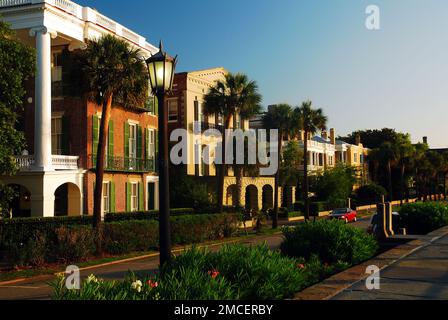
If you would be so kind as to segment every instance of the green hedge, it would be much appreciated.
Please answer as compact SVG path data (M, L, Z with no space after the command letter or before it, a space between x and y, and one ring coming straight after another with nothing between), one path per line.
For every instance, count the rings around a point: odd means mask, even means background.
M301 257L307 259L317 255L321 261L330 264L341 262L351 264L356 264L372 257L376 252L378 248L376 240L362 230L336 220L318 220L314 222L303 223L294 227L286 228L283 231L285 239L281 245L281 251L285 254L292 257Z
M318 217L320 212L326 211L327 209L327 203L325 202L311 202L310 205L310 216L314 217Z
M444 204L432 202L417 202L419 203L406 204L402 206L399 212L400 214L401 226L407 229L407 234L412 234L423 235L442 227L448 225L448 206Z
M92 256L95 250L95 234L91 226L49 223L45 220L40 225L35 221L31 224L23 224L15 223L3 225L4 229L2 247L7 253L8 260L17 265L41 265L45 263L60 262L68 263L86 260ZM111 254L123 254L138 251L146 251L158 248L158 220L129 220L125 221L105 222L102 241L105 252ZM224 238L232 235L237 228L238 218L236 214L218 214L204 215L196 215L171 217L172 244L188 244ZM8 229L9 225L15 228Z

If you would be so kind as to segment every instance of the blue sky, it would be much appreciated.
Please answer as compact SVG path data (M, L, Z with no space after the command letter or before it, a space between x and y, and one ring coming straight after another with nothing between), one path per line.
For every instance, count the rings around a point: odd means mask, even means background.
M178 71L187 71L222 66L233 72L242 72L258 82L264 105L285 102L295 105L306 99L311 99L317 107L322 107L329 120L329 127L335 127L338 134L345 134L357 129L390 127L411 134L414 142L426 135L432 147L448 147L448 128L445 124L448 114L448 1L444 0L227 0L177 0L165 1L131 0L126 2L105 0L85 1L78 0L77 3L94 8L144 36L154 45L162 38L169 53L179 55ZM365 28L365 8L371 4L379 5L381 16L381 31L370 31Z

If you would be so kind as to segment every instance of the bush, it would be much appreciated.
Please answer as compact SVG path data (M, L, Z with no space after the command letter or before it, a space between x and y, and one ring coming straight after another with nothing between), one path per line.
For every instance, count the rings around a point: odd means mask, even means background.
M311 202L310 205L310 216L317 217L319 216L319 213L325 211L327 208L327 203L325 202L319 201L321 202Z
M105 218L105 222L127 221L128 220L153 220L158 218L159 214L159 210L151 210L149 211L128 212L116 213L110 213L106 214ZM176 208L170 210L170 215L172 216L191 215L195 213L195 210L192 208Z
M17 265L41 265L45 263L56 262L70 263L85 260L95 252L95 232L90 226L78 225L62 225L57 218L57 223L46 219L39 222L28 223L27 219L25 223L14 223L2 226L8 231L3 245L10 260ZM115 222L108 222L104 224L103 240L103 247L106 253L115 254L123 254L141 251L147 251L158 247L158 220L124 220ZM215 240L230 236L235 232L239 219L237 214L214 214L205 215L177 216L171 217L172 244L189 244L201 242L207 240ZM31 227L35 227L34 231Z
M298 211L305 212L305 202L303 201L298 201L294 203L294 211Z
M281 256L279 252L270 250L267 246L248 247L241 245L225 246L217 252L211 252L194 248L174 258L171 264L164 267L161 273L150 278L143 279L140 290L135 275L131 275L124 282L102 282L92 277L82 285L81 290L67 290L62 278L53 284L55 299L123 299L152 300L156 299L169 300L247 300L282 299L291 297L295 293L316 282L323 269L322 264L315 258L305 265L304 261Z
M419 203L406 204L402 206L399 212L402 226L406 228L408 234L412 234L423 235L442 227L448 225L448 206L444 204L429 202L417 202Z
M318 256L321 261L331 264L339 262L351 264L356 264L372 257L376 252L378 248L376 240L371 236L366 234L363 230L347 225L340 221L334 220L316 220L318 221L306 223L290 228L285 228L283 231L285 239L281 245L281 251L285 254L292 257L300 257L308 259L314 255Z
M113 254L122 254L139 251L149 251L150 249L154 249L158 247L158 236L159 232L158 227L158 222L156 221L134 220L136 221L127 221L106 223L104 227L104 248L106 252Z
M387 191L382 186L375 184L368 184L370 185L365 185L356 190L355 194L358 204L374 204L382 201L382 196L386 196L387 195Z
M299 217L304 216L303 212L297 211L292 211L294 212L289 212L288 215L289 218Z

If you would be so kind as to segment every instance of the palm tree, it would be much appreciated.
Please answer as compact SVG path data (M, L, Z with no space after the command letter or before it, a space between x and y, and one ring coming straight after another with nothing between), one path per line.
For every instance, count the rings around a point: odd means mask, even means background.
M411 159L412 161L413 172L414 172L416 183L417 198L420 200L423 198L426 199L425 193L424 178L424 173L429 165L426 157L426 153L428 150L428 145L423 143L419 143L414 146L414 153Z
M222 116L224 120L224 126L222 134L223 147L222 156L222 165L218 167L218 180L218 208L221 213L223 210L224 178L227 171L227 166L225 163L225 137L226 139L225 131L230 128L232 117L239 115L242 120L246 120L259 113L260 110L261 96L258 92L258 86L255 81L249 80L246 75L239 73L226 73L224 81L218 80L215 84L204 97L204 112L205 116L216 115ZM242 186L242 180L241 167L236 174L237 182L237 206L239 207L239 200L241 196L241 188L238 188L238 185Z
M412 155L413 157L415 147L411 143L409 135L400 134L397 139L396 145L398 154L398 162L400 169L400 205L403 205L404 193L405 189L407 189L405 181L405 177L406 169L410 167Z
M393 201L393 196L392 173L392 167L398 162L399 158L399 154L397 145L387 141L382 143L378 149L378 156L380 160L386 168L387 174L388 193L388 197L389 201Z
M85 89L88 94L89 99L97 104L102 106L102 113L99 134L99 138L96 163L96 175L94 195L93 224L99 236L101 231L101 209L103 180L105 161L105 154L106 140L111 112L112 104L119 105L126 108L134 108L139 106L143 106L147 97L148 87L148 80L144 63L140 57L140 50L132 49L128 43L111 35L107 35L95 40L89 41L87 49L81 54L81 67ZM97 251L101 254L101 243L98 238L97 245Z
M296 120L299 128L303 131L304 135L304 143L303 166L303 174L304 178L303 195L305 203L305 219L309 221L310 208L310 204L308 195L309 191L308 170L308 135L314 135L319 130L326 130L327 117L323 114L323 110L321 108L317 109L314 109L311 101L308 100L302 103L300 107L297 107L294 111Z
M293 117L293 110L291 106L287 104L281 104L270 106L266 114L264 115L263 120L264 128L269 129L278 129L278 151L279 163L281 163L282 155L282 143L285 136L287 134L291 131L293 123L292 121ZM280 174L280 170L277 170L275 177L274 200L274 213L272 223L272 228L278 228L278 219L279 199L278 195Z

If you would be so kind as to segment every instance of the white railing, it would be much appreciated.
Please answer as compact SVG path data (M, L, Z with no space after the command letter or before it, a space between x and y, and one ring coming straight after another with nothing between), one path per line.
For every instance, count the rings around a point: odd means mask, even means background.
M104 16L97 12L96 13L96 22L97 24L106 28L114 32L116 32L117 28L117 23L114 21Z
M54 2L54 6L59 8L80 18L82 18L82 7L79 5L71 1L67 0L53 0Z
M32 2L32 0L0 0L0 7L4 7L17 6L27 4L31 4Z
M79 156L70 156L52 155L52 165L54 169L59 170L78 170L78 164ZM29 155L27 156L15 156L16 163L20 170L25 171L31 171L35 163L35 159L33 155Z
M140 38L140 36L132 31L128 29L123 27L122 32L122 36L128 39L129 40L133 41L135 43L139 44Z
M79 157L77 156L67 156L53 155L52 158L52 164L55 170L77 170L78 168L78 163Z

